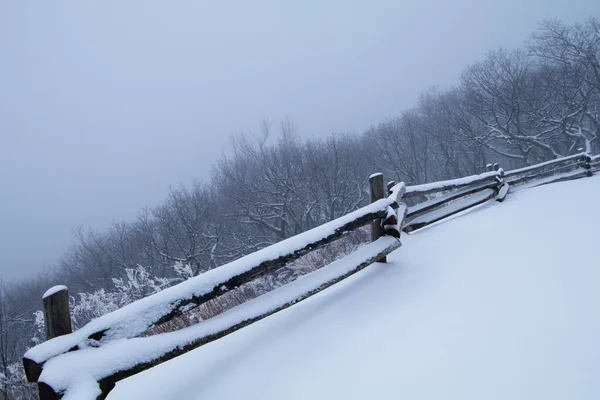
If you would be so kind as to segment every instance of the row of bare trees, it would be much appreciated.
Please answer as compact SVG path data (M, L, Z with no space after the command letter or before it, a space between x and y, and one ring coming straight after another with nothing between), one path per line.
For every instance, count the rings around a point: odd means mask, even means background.
M360 135L344 134L317 140L299 140L294 123L284 119L277 128L279 135L271 135L271 124L264 120L259 136L234 136L229 154L216 162L210 181L172 189L161 206L143 209L135 221L114 223L106 232L76 229L74 244L53 270L33 280L0 287L0 392L8 399L34 398L34 392L22 381L21 369L15 367L26 348L32 345L32 332L37 332L35 312L42 291L54 283L67 284L82 309L80 323L111 308L105 304L118 293L117 305L148 294L181 278L184 265L185 276L196 275L352 211L366 201L365 182L370 173L381 170L391 179L420 183L482 172L488 162L500 162L505 168L517 167L585 150L597 152L600 132L600 21L591 19L582 24L569 26L553 21L542 24L523 49L511 51L501 49L490 52L484 60L469 67L464 73L458 86L449 90L431 90L423 94L415 107L376 125ZM293 266L264 280L265 290L295 275ZM135 295L127 296L127 287L135 288ZM101 310L93 310L94 304L105 305ZM343 246L331 252L344 252Z
M458 176L479 170L490 160L499 161L508 168L530 164L580 151L597 152L600 130L600 20L590 19L583 24L568 26L556 21L544 22L523 49L511 51L500 49L491 51L484 60L471 66L463 73L460 84L451 90L443 91L432 90L422 96L417 106L397 117L381 123L368 132L377 148L379 169L387 169L410 182L428 181Z

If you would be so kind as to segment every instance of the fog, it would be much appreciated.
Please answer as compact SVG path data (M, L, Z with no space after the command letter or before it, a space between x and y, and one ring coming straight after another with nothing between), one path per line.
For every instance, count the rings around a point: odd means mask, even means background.
M143 206L159 204L171 186L209 177L211 165L227 147L230 133L258 131L261 117L276 121L288 115L295 122L302 137L326 136L334 132L361 132L378 121L414 104L421 92L434 84L446 88L458 82L462 69L498 46L513 48L521 45L542 19L557 18L570 24L600 13L598 0L476 1L306 1L300 2L262 1L253 2L70 1L59 2L0 0L0 276L7 279L30 276L53 265L69 246L73 227L81 225L103 230L114 220L132 220Z

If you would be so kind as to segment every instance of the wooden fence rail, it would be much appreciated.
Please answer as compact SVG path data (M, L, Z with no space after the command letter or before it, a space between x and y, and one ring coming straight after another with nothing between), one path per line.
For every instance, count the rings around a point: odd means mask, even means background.
M128 305L94 320L75 332L71 332L67 288L55 287L43 295L48 340L28 350L23 359L25 372L29 381L37 382L41 400L59 399L67 394L72 398L89 400L105 398L118 381L220 338L282 310L315 294L378 261L385 262L388 254L400 247L400 231L412 232L493 199L502 202L511 188L527 184L535 185L588 176L600 169L600 157L582 153L519 169L505 172L498 164L489 164L485 173L457 179L407 187L404 183L389 182L386 196L383 174L374 174L369 179L370 204L342 217L246 256ZM233 289L276 270L312 251L320 248L367 224L371 224L371 243L336 261L295 281L205 321L181 330L147 337L138 337L143 333ZM402 202L405 198L417 203L409 207ZM80 393L82 386L90 389Z
M89 349L85 352L73 352L51 360L53 369L60 371L76 370L78 374L87 373L98 383L99 388L91 398L104 399L119 381L140 372L225 336L306 299L357 272L400 247L400 243L395 237L382 237L351 254L329 265L306 276L215 317L183 330L153 336L120 340L109 346ZM63 386L63 381L52 376L48 379L42 374L39 385L41 399L54 399L62 397L68 388Z
M387 197L383 197L360 209L330 222L273 245L140 300L92 321L77 331L53 338L29 350L25 355L23 361L28 380L39 383L41 399L61 398L68 389L52 383L48 373L44 375L44 365L51 360L55 365L65 358L72 360L77 350L96 351L109 343L113 344L117 339L121 340L135 338L154 326L168 321L243 284L280 268L306 254L338 239L348 233L373 221L378 221L373 227L373 242L379 243L378 238L388 236L398 243L399 233L394 233L394 226L402 226L394 209L401 209L404 217L404 208L397 203L405 193L404 183L394 186ZM384 249L371 248L374 257L353 266L357 270L377 260L382 259L396 247L388 246ZM177 355L205 343L206 339L196 338L189 343L181 346L182 350L166 352ZM102 385L101 397L106 395L112 386L105 383L115 380L106 376L95 377ZM165 354L160 356L159 361L171 358ZM126 372L121 371L115 376L123 376ZM158 360L151 360L149 365L154 365ZM239 328L247 324L236 324ZM212 332L211 338L219 334Z
M97 319L71 334L59 339L47 341L29 350L24 357L24 365L27 377L31 381L38 381L44 362L53 357L71 351L92 346L97 347L116 339L136 337L153 327L168 321L195 307L215 298L243 284L284 266L288 263L339 238L352 231L373 221L387 217L389 206L397 207L396 198L389 197L377 201L352 213L256 252L138 301Z
M585 175L590 168L591 157L585 153L578 154L519 169L510 171L505 174L505 179L513 186L520 185L534 181L538 181L544 178L555 177L560 180L569 179L576 179Z
M592 173L596 172L600 170L600 155L596 155L596 156L591 157L590 161L590 165Z

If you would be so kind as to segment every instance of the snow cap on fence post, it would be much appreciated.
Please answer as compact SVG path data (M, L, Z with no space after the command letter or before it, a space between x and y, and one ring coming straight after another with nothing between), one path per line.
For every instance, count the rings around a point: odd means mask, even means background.
M69 306L69 299L67 286L59 285L51 288L43 294L44 315L46 339L51 339L55 337L67 334L72 333L71 320Z
M370 194L370 202L373 203L379 200L384 198L384 181L382 173L376 173L369 176ZM371 238L372 242L385 235L384 227L382 226L382 222L379 218L371 223ZM387 262L386 257L383 257L379 259L378 258L377 262Z

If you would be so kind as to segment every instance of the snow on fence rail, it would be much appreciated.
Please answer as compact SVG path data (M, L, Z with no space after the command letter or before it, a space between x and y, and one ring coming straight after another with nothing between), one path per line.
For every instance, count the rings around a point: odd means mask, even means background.
M430 195L431 198L408 208L406 222L403 228L404 232L410 232L421 228L497 197L498 201L502 201L506 193L501 196L502 188L506 185L503 180L504 172L501 168L497 170L458 179L408 187L405 197Z
M512 186L535 185L588 176L600 168L600 157L582 153L519 169L505 172L496 164L488 166L489 172L457 179L407 187L402 183L389 182L387 197L384 192L382 173L370 176L370 204L342 217L246 256L128 305L94 320L75 332L71 332L66 288L60 287L45 295L44 300L48 340L30 349L23 357L24 368L29 381L38 383L40 399L74 399L89 400L105 398L118 381L220 338L288 307L317 293L375 262L385 262L386 255L400 247L400 231L411 232L493 199L502 202ZM324 246L371 222L372 241L351 254L295 281L207 320L181 330L147 337L138 337L149 329L174 318L245 283L278 269L306 254ZM404 198L423 200L410 207L400 201ZM59 325L60 329L47 329Z
M185 353L207 343L214 341L286 308L315 294L370 265L378 258L388 254L401 246L397 238L389 236L382 236L374 242L362 247L355 252L297 280L198 324L176 331L153 336L119 340L101 347L68 353L48 361L48 368L44 368L40 380L40 397L56 398L57 394L66 393L73 399L93 399L106 394L121 380ZM69 387L76 391L68 393ZM85 388L80 394L78 388Z
M495 171L487 172L482 174L469 176L461 178L418 185L411 186L407 187L406 191L405 198L416 196L428 195L437 192L456 190L487 182L497 182L497 178L501 178L505 172L501 169Z
M92 321L74 333L49 340L31 349L25 354L24 361L28 378L36 380L41 370L41 366L46 360L75 348L97 347L116 339L135 337L143 333L153 326L169 321L193 307L200 305L260 276L277 269L292 261L341 237L347 233L372 221L386 217L390 206L397 207L396 199L391 196L376 201L360 209L335 220L263 249L142 299Z
M383 178L380 174L371 177L371 204L335 220L285 240L140 300L92 321L77 331L53 338L27 351L23 360L28 381L38 381L41 399L60 398L68 394L71 387L82 387L78 384L66 385L51 378L56 376L45 368L47 362L50 369L56 371L56 366L63 357L73 358L75 353L89 354L93 350L107 346L111 349L119 341L136 337L157 325L168 321L199 305L204 303L258 277L282 267L286 264L345 235L349 232L374 221L373 229L377 228L377 235L373 236L374 243L382 236L388 236L397 242L405 208L399 206L398 202L405 193L405 185L401 183L391 188L389 196L384 197ZM377 247L367 247L374 257L367 265L383 258L396 247L388 246L383 250ZM200 340L184 346L186 352L207 342ZM111 387L104 384L101 388L101 398L107 395ZM356 263L355 268L363 268L364 260ZM401 209L400 219L394 209ZM71 373L78 376L78 369L73 369Z
M545 168L563 164L567 164L571 163L575 164L579 161L584 160L590 161L591 157L586 153L579 153L577 154L561 158L554 159L549 161L537 164L522 168L509 171L505 173L505 177L508 178L526 173L533 172L538 172Z
M590 168L592 172L596 172L600 170L600 155L596 155L596 156L591 157L590 162Z
M555 177L557 180L574 179L588 175L590 173L592 157L585 153L580 153L574 155L549 161L544 163L534 165L524 168L508 171L505 175L505 179L512 185L521 185L533 181L537 181L543 178ZM547 183L554 180L550 179Z

